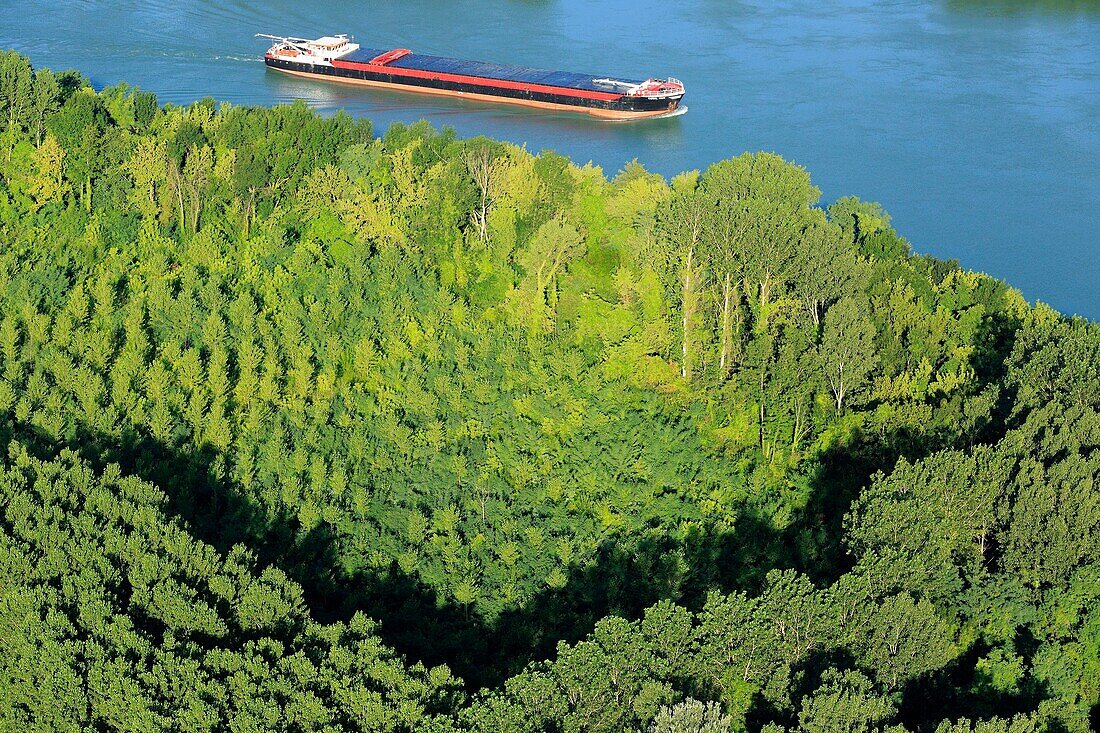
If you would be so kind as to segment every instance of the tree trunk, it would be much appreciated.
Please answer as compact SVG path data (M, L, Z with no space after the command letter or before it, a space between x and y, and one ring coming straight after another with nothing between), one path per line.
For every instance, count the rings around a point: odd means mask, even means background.
M181 233L186 227L186 221L185 217L182 184L182 175L177 164L171 166L170 170L174 173L175 177L174 184L176 191L179 209L180 221L180 225Z
M767 307L770 301L771 275L769 271L766 271L763 278L759 284L759 308L763 327L765 331L769 324L770 319L767 311Z
M687 251L684 271L682 295L682 326L683 330L681 374L682 378L690 381L692 374L690 363L690 336L692 324L694 320L695 302L694 294L693 269L694 241Z
M731 358L730 357L732 334L732 320L730 307L731 293L731 274L727 271L724 278L722 316L721 346L720 361L719 365L722 378L728 378Z
M845 392L843 376L843 363L838 368L837 378L833 390L836 401L836 406L837 414L839 415L841 411Z
M480 234L482 241L487 241L487 211L488 205L487 194L487 190L483 190L480 218Z
M816 299L810 299L808 303L808 309L815 327L820 327L820 301Z
M8 164L10 164L15 141L14 129L15 107L13 101L10 107L9 124L7 130L7 134L9 142L6 159Z
M762 366L760 373L758 399L759 397L759 427L758 438L761 449L763 449L765 440L765 420L766 416L764 394L764 389L766 381L766 366Z
M801 401L795 405L794 425L792 432L792 440L791 447L792 451L797 451L801 441L805 435L806 430L803 423L802 406Z

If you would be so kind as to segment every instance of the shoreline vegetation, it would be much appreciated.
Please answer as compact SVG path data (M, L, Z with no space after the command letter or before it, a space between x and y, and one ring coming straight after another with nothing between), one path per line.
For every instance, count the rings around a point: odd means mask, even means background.
M1100 328L1025 300L1004 282L913 252L878 205L846 197L824 207L807 171L770 153L746 154L667 180L633 162L612 178L558 155L413 123L377 132L343 113L323 119L301 103L267 109L215 103L159 106L156 95L121 85L95 92L79 73L35 70L24 56L2 52L0 68L0 729L29 731L792 731L1083 732L1100 721Z

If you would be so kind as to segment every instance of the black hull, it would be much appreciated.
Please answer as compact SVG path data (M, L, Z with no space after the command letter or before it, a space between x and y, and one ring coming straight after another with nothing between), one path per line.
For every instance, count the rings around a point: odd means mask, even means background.
M329 66L266 57L265 65L277 70L330 80L390 87L394 89L461 96L475 95L479 98L491 97L500 102L557 108L564 107L573 108L577 111L611 117L653 116L677 110L681 97L658 99L625 96L612 100L596 99L583 96L583 92L572 94L565 90L560 94L526 89L517 89L495 86L487 79L485 84L455 81L437 78L392 74L379 71Z

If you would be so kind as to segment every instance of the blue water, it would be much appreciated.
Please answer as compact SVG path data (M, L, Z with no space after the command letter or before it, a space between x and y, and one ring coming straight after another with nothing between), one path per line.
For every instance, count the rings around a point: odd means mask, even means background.
M917 251L960 260L966 267L991 273L1063 311L1100 317L1100 2L1054 0L1026 3L1007 0L776 2L613 0L385 0L369 3L138 1L112 3L2 0L0 6L0 45L29 54L36 65L79 68L99 86L124 80L157 92L162 100L183 103L205 96L238 103L267 104L301 98L325 112L342 107L379 125L425 118L466 135L484 134L594 162L612 175L632 158L667 176L749 150L772 150L810 169L827 202L849 193L882 203ZM533 66L625 76L673 75L686 82L688 114L672 119L622 123L292 79L265 70L260 60L265 45L253 32L308 35L348 31L366 45Z

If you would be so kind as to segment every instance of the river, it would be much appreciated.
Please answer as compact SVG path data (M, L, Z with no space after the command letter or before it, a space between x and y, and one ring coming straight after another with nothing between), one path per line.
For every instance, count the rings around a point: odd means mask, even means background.
M1043 300L1062 311L1100 318L1100 2L1065 0L896 0L736 2L732 0L435 0L388 0L326 3L165 0L101 2L1 0L0 46L27 53L36 66L80 69L99 87L123 80L156 92L162 101L186 103L205 96L240 104L269 104L301 98L325 113L339 108L374 119L377 130L394 121L428 120L464 135L483 134L595 162L611 176L632 158L667 176L746 151L771 150L810 169L826 203L849 193L882 203L914 248L1008 280L1030 300ZM256 32L311 36L345 31L369 47L406 47L427 53L621 76L673 75L686 82L688 113L677 118L622 123L287 78L262 67L265 43L252 37Z

